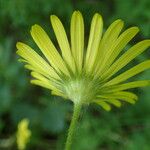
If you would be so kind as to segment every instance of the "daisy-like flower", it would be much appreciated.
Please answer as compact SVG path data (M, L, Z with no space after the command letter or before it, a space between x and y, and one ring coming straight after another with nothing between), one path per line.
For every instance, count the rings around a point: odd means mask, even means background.
M79 11L75 11L72 16L71 20L70 31L71 42L70 45L63 25L57 16L53 15L50 16L50 20L61 52L59 53L46 32L37 24L33 25L31 29L31 35L33 39L42 52L46 59L42 57L26 44L19 42L17 44L17 54L23 58L20 60L26 63L25 67L33 72L30 73L34 79L30 81L31 83L50 89L53 95L57 95L72 101L74 104L74 112L73 117L69 131L66 147L69 150L71 145L74 128L78 118L81 107L83 105L94 103L98 104L103 108L108 111L111 109L111 105L118 107L120 107L122 102L127 102L134 104L137 100L137 95L128 91L128 89L147 86L150 84L149 80L136 81L123 83L128 79L145 70L150 68L150 60L147 60L138 64L130 69L116 76L114 75L150 46L150 40L144 40L137 43L122 54L121 52L133 37L138 33L139 29L136 27L132 27L126 30L121 33L124 24L122 20L119 19L113 22L102 36L103 30L103 21L101 15L97 13L93 16L89 36L88 45L84 46L84 23L82 15Z
M28 128L29 124L29 120L25 118L26 119L22 119L19 123L18 125L17 138L17 142L18 150L25 150L27 144L30 138L31 134L31 132Z

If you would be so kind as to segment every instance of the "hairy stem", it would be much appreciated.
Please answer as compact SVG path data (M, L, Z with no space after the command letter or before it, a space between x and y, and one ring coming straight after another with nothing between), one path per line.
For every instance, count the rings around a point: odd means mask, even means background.
M70 126L68 132L67 140L66 143L65 150L71 150L71 147L74 135L78 120L80 113L80 109L81 111L82 104L76 103L74 105L74 109L72 118Z

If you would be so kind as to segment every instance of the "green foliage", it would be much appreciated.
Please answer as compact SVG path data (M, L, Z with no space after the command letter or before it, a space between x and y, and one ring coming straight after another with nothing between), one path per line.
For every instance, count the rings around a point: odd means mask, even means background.
M55 14L60 17L69 33L69 28L70 17L74 9L78 9L83 12L86 23L86 39L88 39L88 35L91 18L95 12L100 12L104 18L104 25L105 29L114 19L120 18L125 21L126 26L131 26L136 25L140 27L141 33L136 37L135 41L139 41L142 39L149 37L150 29L150 13L149 8L150 4L150 0L128 0L124 1L116 0L112 1L112 0L101 1L95 0L82 0L78 1L70 0L20 0L0 0L0 149L16 149L15 145L11 145L9 144L4 147L1 141L3 139L8 139L14 136L17 129L17 125L20 120L26 117L30 119L30 128L32 132L31 140L28 146L28 150L36 148L46 150L63 149L66 136L66 131L70 122L72 111L72 106L70 103L62 101L60 98L51 96L50 91L31 85L29 82L30 75L17 60L15 45L17 41L25 41L33 47L37 48L33 43L32 39L29 33L31 25L36 23L42 25L45 29L49 31L54 42L56 42L49 21L49 14ZM75 139L74 150L100 150L98 149L115 150L117 149L122 150L150 150L149 138L150 139L149 123L150 113L149 88L145 88L142 90L135 90L139 97L139 101L134 106L130 106L126 104L120 109L114 109L109 113L105 112L96 106L92 105L84 110L80 120L80 124L78 128L77 138ZM149 52L146 52L136 59L134 60L140 62L146 58L149 58ZM135 78L140 79L150 79L149 75L150 71L148 71ZM130 65L134 65L133 61Z
M120 2L119 0L115 0L115 14L120 17L121 17L126 20L128 21L128 23L132 25L132 24L137 25L139 26L142 31L142 33L145 37L149 37L150 27L149 25L150 21L150 10L149 12L150 1L146 0L131 0L131 1L129 0ZM129 13L129 14L126 13L130 12ZM135 6L136 4L136 8Z

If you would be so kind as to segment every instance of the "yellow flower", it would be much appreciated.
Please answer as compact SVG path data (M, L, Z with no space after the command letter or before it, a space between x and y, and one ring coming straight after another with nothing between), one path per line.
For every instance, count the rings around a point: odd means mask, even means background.
M31 135L31 131L28 129L29 121L28 119L24 119L20 121L18 125L17 138L17 145L19 150L24 150L26 147L26 145L29 140Z
M137 95L126 90L133 88L148 86L150 82L149 80L136 81L124 83L123 82L141 72L149 68L150 68L150 60L147 60L138 64L130 69L116 76L113 76L121 69L129 63L136 57L147 49L150 45L150 40L144 40L137 43L122 54L122 51L132 38L138 33L139 29L136 27L132 27L121 33L124 24L122 20L118 19L111 24L102 36L103 28L103 21L101 15L97 13L93 16L89 36L88 45L84 46L84 23L82 15L79 11L75 11L72 16L71 21L70 30L71 44L70 44L63 26L58 17L54 15L50 16L50 20L62 54L60 54L45 31L37 24L32 26L31 31L31 35L35 42L42 52L46 59L43 58L32 49L32 48L25 44L20 42L17 43L17 54L23 58L20 60L26 63L25 67L33 72L30 73L34 78L31 83L50 89L54 95L57 95L69 99L75 103L80 103L85 104L96 103L108 111L111 109L111 105L119 107L123 101L133 104L137 101Z

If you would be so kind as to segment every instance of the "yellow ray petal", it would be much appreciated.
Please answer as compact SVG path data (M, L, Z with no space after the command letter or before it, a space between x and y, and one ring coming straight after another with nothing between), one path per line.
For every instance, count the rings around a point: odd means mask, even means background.
M68 76L69 76L69 73L67 68L63 60L53 44L48 36L44 30L38 25L34 25L31 30L31 34L34 40L38 46L41 50L42 52L50 63L60 74L63 73Z
M52 87L48 84L44 82L44 84L42 81L38 80L34 80L36 79L32 80L31 79L30 83L36 85L40 86L47 89L52 90Z
M46 88L50 90L55 90L52 88L54 87L49 84L45 82L38 80L34 80L36 79L32 80L31 79L30 83L36 85L40 86L44 88Z
M75 72L75 65L74 60L72 56L70 47L66 33L64 28L61 22L57 16L53 15L51 15L50 18L52 25L53 28L57 39L59 45L61 49L62 55L64 59L69 66L72 71Z
M102 33L103 27L103 22L102 18L100 14L96 13L93 18L91 24L89 39L88 44L86 55L85 64L85 68L87 72L91 72L96 58L98 51L98 49Z
M105 102L109 103L117 107L121 107L121 102L119 100L115 99L108 99L110 100L107 99L103 101L107 101Z
M121 92L116 92L112 95L116 96L114 95L121 96L128 97L132 99L137 100L138 99L137 95L131 92L123 91L119 91Z
M122 84L111 86L106 87L102 88L102 91L108 91L108 93L111 92L115 92L129 89L134 88L141 87L150 86L150 80L144 80L142 81L136 81L123 84Z
M27 64L23 66L25 67L25 68L29 70L33 70L32 71L40 73L41 72L32 66L32 65ZM46 77L48 76L46 75L45 75ZM42 72L41 74L43 75Z
M113 96L120 100L125 101L132 104L136 104L135 103L138 99L137 95L133 93L129 92L121 91L122 92L117 92L113 94Z
M117 72L131 61L137 56L141 54L144 51L150 46L150 40L145 40L143 41L142 41L138 43L125 52L121 57L117 60L116 61L101 77L103 80L103 78L107 79L109 78Z
M22 58L19 58L18 60L19 62L28 63L28 61Z
M42 83L51 84L49 85L54 86L54 83L53 83L46 78L42 75L36 72L31 72L31 76L35 78L35 79L39 79L37 80L44 82Z
M97 97L101 98L105 99L103 98L108 99L120 99L118 100L129 102L127 103L135 104L135 100L136 102L138 98L136 94L129 92L124 91L120 91L120 92L111 93L107 93L102 95L100 95Z
M36 72L31 72L32 77L33 77L39 81L40 81L45 85L46 85L53 90L58 90L57 86L58 88L58 84L54 82L52 82L40 74ZM35 81L34 82L35 84Z
M122 82L139 73L145 70L150 68L150 60L146 60L148 61L145 61L137 65L121 74L111 80L104 85L104 86L108 86L117 84Z
M40 56L35 52L32 48L25 44L20 42L19 41L16 45L17 49L18 49L17 54L24 58L24 61L29 63L29 64L35 68L36 68L36 70L42 74L46 74L45 75L50 77L56 79L60 80L60 77L58 75L50 65Z
M54 95L63 97L65 99L69 99L66 97L67 96L62 93L63 92L58 91L54 90L56 91L51 91L51 94Z
M118 19L119 20L114 21L108 28L104 34L104 35L101 41L100 42L99 48L99 52L96 59L95 64L96 66L97 64L96 70L95 68L95 72L97 72L101 66L102 63L105 57L106 53L112 46L117 39L122 29L124 24L122 20Z
M48 79L52 82L54 82L58 84L58 82L59 84L61 80L57 80L53 78L47 74L44 73L40 71L36 68L29 64L25 64L27 65L23 66L27 69L40 74L47 78Z
M84 24L82 15L79 11L75 11L72 16L71 21L71 46L72 54L75 60L76 66L78 71L81 72L83 63L83 59L84 45Z
M111 110L111 106L104 101L103 100L99 100L94 102L99 105L104 109L107 111L110 111Z
M101 74L107 70L108 68L113 62L120 53L121 51L134 36L138 33L139 29L136 27L132 27L123 32L112 46L111 48L110 46L106 53L104 59L101 64L101 66L97 73L97 76Z

